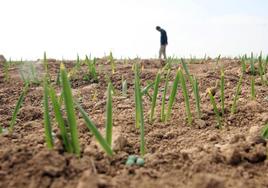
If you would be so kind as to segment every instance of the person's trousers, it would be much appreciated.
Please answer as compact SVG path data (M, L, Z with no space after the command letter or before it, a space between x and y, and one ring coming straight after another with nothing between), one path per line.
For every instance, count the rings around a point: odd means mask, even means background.
M166 58L166 46L168 45L161 45L160 47L159 54L159 58L160 60L163 54L164 58L165 60Z

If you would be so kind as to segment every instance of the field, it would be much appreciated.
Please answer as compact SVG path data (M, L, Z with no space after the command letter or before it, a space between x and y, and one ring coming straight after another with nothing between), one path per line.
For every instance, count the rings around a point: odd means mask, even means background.
M61 187L70 188L101 187L192 187L196 188L251 187L268 187L268 163L266 159L268 149L265 140L261 135L265 126L268 122L268 112L267 61L263 60L263 71L258 67L258 58L252 67L250 63L250 58L246 59L244 69L241 59L230 59L226 58L197 60L186 62L187 67L182 66L181 61L169 60L170 64L164 68L164 63L158 60L116 60L108 57L95 60L97 79L84 77L88 74L88 66L81 60L64 62L71 83L73 98L79 102L104 137L105 133L107 92L108 82L112 83L112 143L113 155L109 156L102 148L86 125L84 119L79 111L75 110L78 133L78 138L81 152L80 157L64 149L59 128L49 99L48 108L54 143L53 149L49 149L45 138L44 113L44 105L43 98L44 94L43 77L49 77L50 85L55 89L58 97L61 93L59 81L60 62L48 58L46 67L42 61L33 63L30 67L26 63L14 62L6 68L4 64L0 64L0 122L3 130L0 136L0 187L47 187L54 188ZM141 128L136 128L136 99L134 90L138 88L135 84L134 64L139 65L141 90L155 80L157 74L161 69L154 117L150 119L151 99L155 90L153 85L141 96L144 115L144 127L145 153L141 155ZM168 106L171 92L178 68L181 72L174 102L169 119L161 121L161 113L162 97L168 68L170 71L165 100L165 113ZM26 82L29 85L12 131L8 130L14 109ZM196 100L190 74L194 76L198 82L200 100L200 115L196 109ZM127 165L126 161L130 155L137 155L144 159L144 165ZM222 113L220 79L222 69L224 73L224 113ZM26 71L28 76L32 70L31 78L23 80L20 71ZM189 97L190 110L191 118L186 108L185 95ZM127 88L122 95L122 80L127 82ZM186 82L186 95L182 91L183 86L182 77ZM217 108L213 108L211 97L215 100ZM66 121L65 106L61 106ZM238 98L234 106L234 97Z

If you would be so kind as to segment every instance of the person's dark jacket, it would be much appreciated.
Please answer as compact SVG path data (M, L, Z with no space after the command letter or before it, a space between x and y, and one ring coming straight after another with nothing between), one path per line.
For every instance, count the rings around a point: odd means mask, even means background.
M163 29L160 30L161 36L161 40L160 38L161 45L167 45L168 44L168 40L166 31Z

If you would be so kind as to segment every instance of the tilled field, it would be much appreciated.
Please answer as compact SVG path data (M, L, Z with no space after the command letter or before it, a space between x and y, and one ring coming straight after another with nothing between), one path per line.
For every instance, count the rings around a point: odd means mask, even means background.
M0 136L0 187L53 187L76 187L80 188L93 187L192 187L196 188L249 187L268 187L268 164L266 157L268 149L265 140L260 137L262 128L268 123L268 87L261 84L260 78L256 75L256 100L250 100L250 74L246 73L242 82L242 89L237 104L237 111L234 115L230 113L232 103L241 71L241 64L238 60L222 59L217 67L215 61L211 60L189 64L190 73L196 76L199 82L202 116L200 120L195 113L194 95L188 80L187 85L190 96L191 110L193 114L193 125L187 125L184 100L180 86L178 90L170 121L166 122L160 122L161 95L164 85L164 80L160 85L154 122L150 123L148 119L151 103L147 96L143 97L145 120L145 136L147 153L144 157L146 163L143 167L125 165L128 156L134 154L139 155L140 142L139 131L135 126L134 75L132 68L134 61L122 62L117 60L115 73L111 74L110 64L104 59L99 59L96 64L99 75L99 82L86 81L81 78L87 68L83 65L81 71L71 82L74 97L78 99L86 111L100 130L105 130L105 114L107 77L110 77L115 89L113 97L113 148L115 153L113 157L108 157L99 146L95 139L85 125L84 121L79 113L77 113L77 120L79 132L79 139L82 153L80 158L64 152L59 137L58 125L53 121L53 130L56 134L55 141L55 146L53 150L47 150L44 135L43 110L43 90L42 85L31 85L21 108L12 135L5 132ZM23 83L18 72L18 66L12 65L9 70L11 78L8 82L4 81L3 68L0 64L0 122L4 128L8 128L12 113L23 87ZM225 113L222 119L223 123L222 129L215 128L217 121L209 97L206 92L207 88L214 88L216 102L220 106L220 90L216 83L220 80L220 66L224 66L225 74ZM142 64L141 83L144 88L147 81L153 81L157 73L162 67L161 63L156 60L141 60ZM55 84L60 63L53 61L48 65L53 85L60 91ZM178 65L173 65L171 69L170 83L166 102L168 98ZM127 80L128 86L127 96L122 96L121 91L122 76ZM74 62L64 63L68 69L74 66ZM37 68L39 77L43 71L41 64Z

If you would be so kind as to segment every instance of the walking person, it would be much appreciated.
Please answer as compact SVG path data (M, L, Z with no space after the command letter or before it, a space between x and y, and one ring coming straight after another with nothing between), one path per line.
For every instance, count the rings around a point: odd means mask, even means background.
M160 40L160 44L161 44L159 52L159 58L160 60L163 54L164 58L165 60L166 58L166 47L168 44L168 40L166 31L159 26L156 26L156 30L160 32L161 35Z

